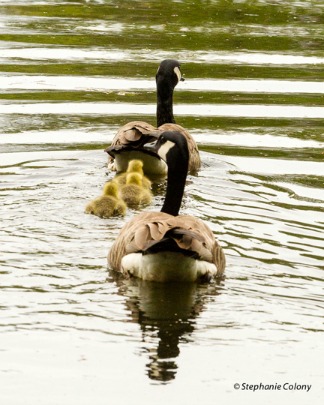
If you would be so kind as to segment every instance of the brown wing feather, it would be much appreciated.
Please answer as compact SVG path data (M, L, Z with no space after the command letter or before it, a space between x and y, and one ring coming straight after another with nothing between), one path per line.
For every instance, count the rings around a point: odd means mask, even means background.
M115 151L116 151L124 148L130 146L135 149L139 149L140 148L147 143L153 141L161 133L155 127L145 122L139 121L133 121L126 124L119 129L117 133L113 139L111 145L104 150L113 157Z
M218 270L218 275L223 274L225 267L225 257L222 250L209 227L201 220L191 216L182 215L175 217L162 212L146 212L136 216L122 228L118 237L109 252L108 259L111 268L117 271L121 271L121 260L126 254L140 252L162 240L167 232L176 242L180 248L195 252L201 260L204 260L215 264ZM170 233L171 230L175 231Z
M178 233L181 233L182 230L187 231L182 233L187 237L181 239L182 244L182 248L196 252L201 260L204 260L209 262L213 262L217 265L213 260L213 256L212 252L215 244L218 244L215 239L214 235L208 226L201 220L191 216L181 215L175 218L176 225L179 227Z
M109 252L108 261L113 270L120 271L121 267L121 261L124 255L137 252L143 250L143 247L152 239L151 234L150 227L147 226L148 223L153 224L156 222L156 228L158 232L155 236L156 237L160 234L162 239L164 228L163 223L173 216L159 212L145 212L133 217L121 230L115 242Z
M155 130L155 127L145 122L139 121L133 121L126 124L119 129L117 133L113 139L111 146L122 145L126 145L132 142L137 143L139 139L140 139L142 135L146 135Z
M189 172L194 173L199 170L201 163L199 152L196 142L186 129L179 125L170 123L164 124L158 128L156 128L150 124L142 121L132 121L121 127L113 139L111 145L104 150L111 155L111 160L113 160L114 151L116 151L130 146L135 149L140 149L147 143L152 141L164 131L180 131L186 138L188 143L189 153Z

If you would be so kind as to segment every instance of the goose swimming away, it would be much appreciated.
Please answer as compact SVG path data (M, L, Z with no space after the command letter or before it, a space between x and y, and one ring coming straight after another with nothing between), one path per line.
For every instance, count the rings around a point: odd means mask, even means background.
M143 212L131 219L121 230L110 250L108 256L108 262L111 269L121 273L126 277L134 276L146 280L162 282L178 281L187 282L205 282L221 276L224 272L225 266L225 257L222 249L210 228L202 220L190 215L179 215L180 208L183 196L188 169L189 159L188 141L182 133L173 131L165 131L159 138L155 147L156 153L168 164L168 171L166 195L160 212Z
M109 154L108 167L112 170L124 172L127 168L128 162L132 159L139 159L143 161L145 173L155 175L165 175L168 169L166 164L154 150L145 147L145 144L155 140L163 131L176 131L182 133L187 139L189 151L189 161L188 170L193 173L199 169L201 164L198 148L194 139L184 128L176 124L173 113L173 90L180 81L184 81L180 69L180 64L177 60L167 59L162 61L156 74L157 100L157 109L156 113L157 121L157 128L148 123L141 121L133 121L126 124L119 129L110 146L104 150Z

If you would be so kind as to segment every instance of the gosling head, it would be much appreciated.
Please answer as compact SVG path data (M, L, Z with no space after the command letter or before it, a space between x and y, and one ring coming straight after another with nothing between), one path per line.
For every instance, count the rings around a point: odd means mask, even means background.
M129 162L127 170L128 173L135 172L140 173L141 175L145 174L143 172L143 162L140 160L134 159Z
M134 173L129 173L126 178L126 185L136 185L141 187L142 185L142 177L139 173L133 172Z
M108 196L112 196L113 197L118 198L118 186L116 182L110 181L105 184L103 188L103 194Z

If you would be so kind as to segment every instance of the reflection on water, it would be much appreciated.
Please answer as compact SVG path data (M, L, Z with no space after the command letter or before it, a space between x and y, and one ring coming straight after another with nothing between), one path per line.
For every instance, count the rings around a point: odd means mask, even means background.
M322 351L324 191L323 84L323 5L321 0L290 1L200 0L194 1L75 1L2 0L0 10L0 170L1 310L1 399L4 404L33 404L46 397L48 404L126 404L136 397L143 403L227 403L261 403L316 403L323 395ZM174 96L176 121L188 129L199 143L203 164L199 174L188 178L181 212L205 219L225 249L227 260L226 278L217 285L161 285L107 276L106 254L122 225L136 212L131 210L124 218L102 219L84 214L85 203L97 195L111 174L107 172L107 156L102 150L109 144L120 125L135 118L154 123L156 95L154 78L159 62L165 58L179 58L186 80L177 85ZM256 394L233 389L234 383L288 383L312 384L311 392L260 392ZM160 210L164 185L155 185L152 209Z
M204 302L207 298L208 289L208 300L213 295L219 294L216 285L206 287L190 283L182 284L175 283L166 285L139 280L118 280L115 275L120 294L127 298L125 304L129 312L130 319L140 325L142 336L141 352L150 359L146 366L149 379L165 382L172 380L176 377L178 366L177 358L180 354L180 345L190 341L191 335L195 328L195 320L204 309Z

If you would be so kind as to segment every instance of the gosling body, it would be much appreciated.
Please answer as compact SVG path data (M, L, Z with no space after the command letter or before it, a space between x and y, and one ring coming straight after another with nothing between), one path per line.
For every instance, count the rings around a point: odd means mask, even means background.
M118 192L118 184L113 182L109 182L105 184L103 190L103 194L88 203L85 208L85 213L95 215L101 218L108 218L114 216L124 216L126 212L127 207L124 201L119 197Z
M152 193L148 188L144 187L143 180L143 176L136 172L132 172L127 174L126 178L126 182L120 189L120 196L127 206L131 208L138 208L142 206L149 205L152 200Z

